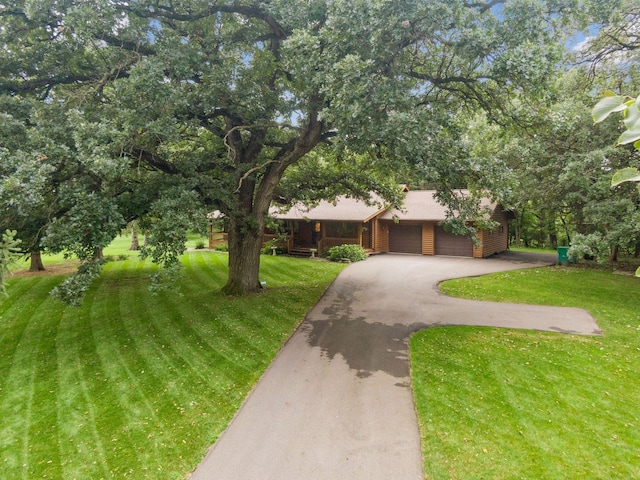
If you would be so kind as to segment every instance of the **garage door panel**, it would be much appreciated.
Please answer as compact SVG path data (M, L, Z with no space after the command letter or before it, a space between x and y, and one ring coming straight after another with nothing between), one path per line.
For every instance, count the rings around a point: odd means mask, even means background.
M468 236L460 235L455 235L446 231L440 226L436 226L435 231L435 255L462 256L473 257L473 245L471 240Z
M392 224L389 228L389 251L397 253L405 253L422 254L422 225L412 225Z

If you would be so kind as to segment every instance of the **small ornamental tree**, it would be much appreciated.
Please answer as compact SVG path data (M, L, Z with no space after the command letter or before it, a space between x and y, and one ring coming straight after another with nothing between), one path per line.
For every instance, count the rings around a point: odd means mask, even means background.
M6 280L11 274L11 269L16 263L17 258L20 256L20 250L19 245L22 241L15 239L16 231L6 230L2 235L2 240L0 244L0 293L2 296L6 296Z

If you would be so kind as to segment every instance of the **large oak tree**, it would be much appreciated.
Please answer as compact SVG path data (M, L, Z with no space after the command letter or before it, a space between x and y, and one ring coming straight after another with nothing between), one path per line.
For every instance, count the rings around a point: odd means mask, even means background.
M288 169L302 161L327 161L320 155L308 156L321 145L332 145L331 161L348 162L351 155L370 160L360 171L360 185L389 194L384 182L366 181L368 171L380 171L399 161L418 165L427 182L449 185L462 183L464 170L456 164L464 152L444 147L455 142L454 115L464 109L484 109L492 121L507 122L513 95L544 96L546 79L562 58L563 40L573 29L607 13L614 2L567 0L493 0L489 1L435 0L289 0L255 1L152 0L120 1L29 0L5 2L0 6L0 97L27 98L61 106L65 120L75 131L74 156L94 182L70 181L78 200L67 210L100 209L109 221L84 225L83 229L107 229L112 235L120 224L138 216L152 218L156 231L150 254L168 264L176 263L188 214L198 205L222 211L229 218L229 276L224 291L236 295L259 290L259 252L268 209L275 197L288 202L277 189ZM59 216L49 242L65 249L67 240L81 237L63 235L64 228L78 228L77 217ZM84 235L86 243L102 236Z

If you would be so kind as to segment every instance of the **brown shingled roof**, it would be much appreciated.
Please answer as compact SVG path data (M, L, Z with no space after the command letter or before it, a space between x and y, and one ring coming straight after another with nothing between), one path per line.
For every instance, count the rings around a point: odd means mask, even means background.
M287 211L283 212L276 208L272 208L271 215L278 219L289 220L299 220L308 219L324 221L345 221L362 222L374 216L379 212L383 211L385 207L379 206L384 204L380 198L376 196L372 196L372 201L378 202L368 206L365 201L343 196L336 198L335 203L322 200L317 206L309 208L301 204L297 204Z
M390 220L396 217L401 220L440 221L445 219L447 210L445 206L439 203L434 195L436 190L406 191L406 196L401 210L387 210L383 207L384 203L378 196L372 196L373 205L367 205L365 201L343 196L337 197L334 203L322 200L316 207L309 208L301 204L297 204L285 213L275 207L271 209L271 215L278 219L289 220L304 220L365 222L378 215L380 219ZM495 208L495 204L491 203L489 199L482 199L482 206L487 206ZM469 193L464 190L459 190L464 195Z
M386 210L379 218L387 220L391 220L395 217L401 220L434 221L440 221L447 218L447 208L436 200L435 194L435 190L418 190L414 191L408 191L401 210ZM484 207L490 207L494 210L496 205L488 199L483 198L480 204ZM466 190L461 190L457 192L466 196L469 192Z

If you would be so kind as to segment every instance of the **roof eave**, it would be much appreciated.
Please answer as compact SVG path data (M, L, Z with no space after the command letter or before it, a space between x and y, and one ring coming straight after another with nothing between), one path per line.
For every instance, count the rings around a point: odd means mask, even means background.
M371 215L363 220L363 223L366 223L377 217L382 215L383 214L387 211L387 208L381 208L381 209Z

